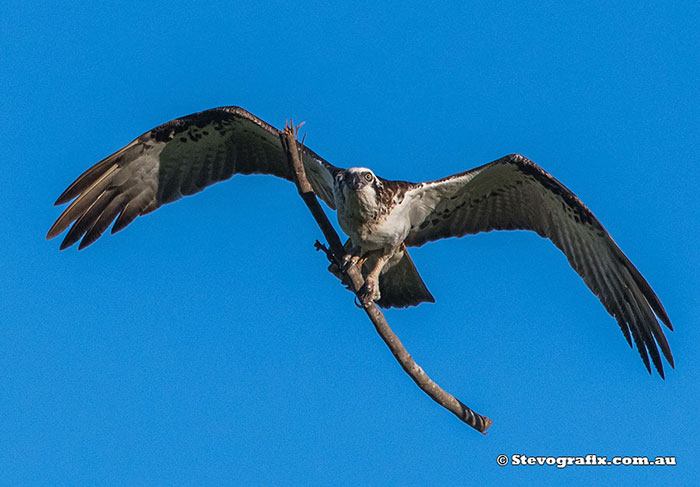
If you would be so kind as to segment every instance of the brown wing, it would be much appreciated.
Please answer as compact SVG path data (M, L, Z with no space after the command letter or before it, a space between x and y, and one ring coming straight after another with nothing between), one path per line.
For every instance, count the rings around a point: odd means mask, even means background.
M632 336L647 368L651 372L649 354L660 376L665 376L657 344L672 367L674 363L670 348L657 319L672 329L669 318L660 301L641 274L619 248L608 233L587 207L567 188L537 165L523 156L515 154L460 174L420 185L406 195L414 200L411 215L412 228L405 242L408 246L419 246L433 240L495 230L531 230L552 241L566 256L571 265L618 323L630 346Z
M291 180L292 176L279 137L279 130L239 107L221 107L197 113L168 122L145 133L126 146L89 169L67 188L57 201L57 205L73 201L58 218L47 234L48 239L55 237L71 226L61 245L62 250L82 239L79 250L95 242L116 218L112 233L119 231L139 216L153 211L162 205L195 193L214 183L228 179L235 174L268 174ZM304 163L308 178L316 194L333 209L333 177L339 170L308 149L304 148Z

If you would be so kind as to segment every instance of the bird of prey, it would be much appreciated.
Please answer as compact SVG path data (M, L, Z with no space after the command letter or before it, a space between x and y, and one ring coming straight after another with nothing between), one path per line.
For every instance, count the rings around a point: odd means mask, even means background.
M659 348L672 368L674 358L658 320L672 330L669 318L656 294L589 209L571 191L535 163L516 153L481 166L435 181L417 183L387 180L362 167L338 169L304 146L303 164L314 193L337 213L339 225L349 237L345 265L361 264L365 283L359 294L364 304L374 301L382 307L406 307L434 300L415 267L406 249L439 239L495 230L530 230L552 241L566 256L570 264L616 320L631 348L633 338L647 370L651 373L649 356L660 376L665 377ZM80 241L79 250L96 241L116 218L110 233L118 232L141 215L238 174L269 174L290 180L294 177L285 157L277 129L239 107L219 107L173 120L148 131L83 173L56 201L57 206L72 201L49 230L46 238L51 239L71 227L59 248L64 249Z

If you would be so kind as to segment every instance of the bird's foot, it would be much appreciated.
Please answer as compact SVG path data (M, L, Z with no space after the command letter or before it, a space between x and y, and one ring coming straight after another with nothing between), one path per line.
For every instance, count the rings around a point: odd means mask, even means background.
M343 261L341 265L341 269L344 273L345 272L358 263L360 259L360 255L354 254L347 254L343 257Z
M360 301L365 308L369 306L374 302L379 300L381 297L377 280L367 279L363 285L358 292L358 296Z

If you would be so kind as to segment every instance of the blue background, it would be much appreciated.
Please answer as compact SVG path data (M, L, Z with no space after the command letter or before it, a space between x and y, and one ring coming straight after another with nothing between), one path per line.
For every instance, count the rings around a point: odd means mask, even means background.
M1 211L0 282L0 483L7 485L426 485L430 484L515 485L552 484L691 485L700 473L698 334L698 180L700 48L698 2L486 2L452 3L359 2L333 7L324 2L228 2L50 3L9 1L0 6ZM311 245L321 235L291 184L271 177L237 177L138 220L117 236L105 237L85 251L58 251L59 240L46 242L43 237L60 210L50 204L80 172L152 127L178 116L220 105L240 105L278 127L289 117L306 122L307 144L336 166L368 165L383 177L419 181L447 176L513 152L524 153L570 187L592 209L659 294L677 330L667 333L678 366L664 380L648 375L636 351L630 350L615 323L551 243L527 232L499 232L429 244L411 254L438 303L386 314L412 355L441 386L496 422L486 437L470 429L425 396L401 370L351 297L325 269L326 261ZM499 467L495 458L499 453L537 455L677 455L676 467Z

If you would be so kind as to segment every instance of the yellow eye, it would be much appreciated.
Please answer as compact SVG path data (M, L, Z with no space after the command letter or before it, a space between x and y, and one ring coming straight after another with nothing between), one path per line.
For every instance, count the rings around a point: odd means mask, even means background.
M364 179L368 182L372 181L373 177L374 176L370 173L368 172L364 174Z

